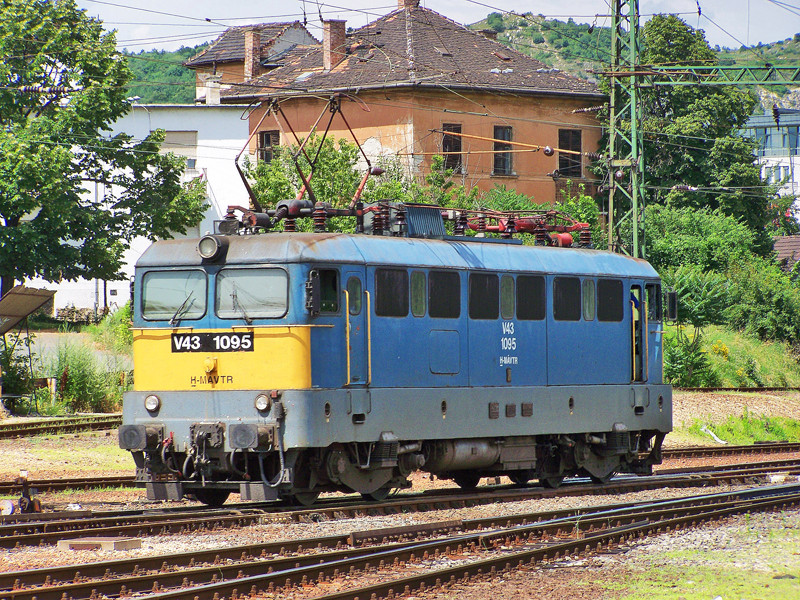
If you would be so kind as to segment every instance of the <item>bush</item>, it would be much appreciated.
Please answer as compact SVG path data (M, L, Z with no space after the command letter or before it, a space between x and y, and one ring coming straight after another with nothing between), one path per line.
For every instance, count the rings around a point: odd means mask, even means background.
M689 323L696 327L712 324L720 324L724 322L723 313L729 302L727 279L724 275L714 272L705 272L699 266L689 264L673 270L666 270L661 274L664 286L675 291L678 296L678 318L680 323Z
M649 205L646 210L647 235L648 245L647 252L649 261L659 271L688 264L697 265L703 271L724 271L732 264L753 254L757 250L755 235L752 231L732 217L724 215L719 211L710 211L706 209L674 208L657 205Z
M92 339L103 347L111 351L121 354L130 354L132 346L132 319L130 302L103 318L101 322L96 325L90 325L83 330L91 335Z
M663 341L664 365L664 377L667 382L680 387L715 387L719 385L719 378L711 365L707 354L703 347L703 337L700 329L695 329L694 334L691 338L685 334L685 326L678 326L675 336L664 336Z
M112 412L119 409L126 383L120 374L126 370L118 359L110 356L104 365L94 349L88 345L69 343L58 346L55 361L49 370L58 380L57 402L73 412Z
M730 268L727 273L730 281L729 302L724 314L726 321L732 326L756 336L763 340L784 340L794 344L800 343L800 291L789 275L774 264L758 257L753 257L749 260L740 262Z
M2 369L2 390L4 394L17 395L26 395L32 392L33 386L33 379L29 362L29 346L32 341L31 337L22 338L18 333L13 340L3 338L3 345L0 351L0 369Z

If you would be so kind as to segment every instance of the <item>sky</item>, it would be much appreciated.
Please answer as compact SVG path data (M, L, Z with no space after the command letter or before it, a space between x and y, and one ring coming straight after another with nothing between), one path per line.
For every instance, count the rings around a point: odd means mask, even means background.
M320 14L326 19L346 19L348 26L360 27L397 8L397 0L334 0L332 4L324 0L290 0L278 1L230 0L223 2L214 0L77 0L77 5L91 16L100 18L108 29L117 29L118 46L133 51L156 49L173 50L183 45L192 46L215 39L226 27L264 22L303 20L305 12L310 32L321 40ZM639 7L642 16L661 13L676 13L692 26L703 29L711 45L735 48L787 39L800 31L800 0L640 0ZM422 0L421 5L463 24L469 24L485 18L490 12L514 11L529 12L563 20L571 17L578 23L595 23L599 26L610 24L608 2L604 0L543 0L522 4L517 0Z

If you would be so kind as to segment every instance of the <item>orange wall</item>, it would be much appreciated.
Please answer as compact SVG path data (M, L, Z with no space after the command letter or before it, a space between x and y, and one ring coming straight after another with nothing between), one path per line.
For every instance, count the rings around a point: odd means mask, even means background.
M586 107L599 103L597 98L585 100L561 97L533 96L516 96L480 93L457 95L451 92L434 90L388 90L379 92L369 91L357 94L364 104L342 100L342 111L358 139L374 163L374 153L380 148L384 154L397 153L404 163L413 167L416 176L421 177L430 171L431 153L441 151L442 134L429 131L441 128L443 123L460 123L464 134L492 138L495 125L512 126L512 140L557 148L559 128L581 129L583 152L597 152L601 131L594 113L571 114L575 108ZM542 151L513 152L513 176L492 176L493 154L480 152L492 150L492 141L462 138L462 150L469 151L464 157L465 173L453 175L458 183L485 191L499 184L533 197L536 202L551 202L556 199L556 182L546 175L558 168L558 154L547 158ZM306 135L326 104L320 99L298 99L282 102L282 107L293 128L301 137ZM337 114L331 128L332 135L353 141L341 118ZM274 117L270 116L258 127L261 131L278 129ZM251 131L257 126L263 112L257 110L250 118ZM584 178L591 177L585 168L589 161L584 159ZM284 124L289 143L295 142ZM320 125L321 132L328 120L326 115ZM255 151L255 137L251 150Z

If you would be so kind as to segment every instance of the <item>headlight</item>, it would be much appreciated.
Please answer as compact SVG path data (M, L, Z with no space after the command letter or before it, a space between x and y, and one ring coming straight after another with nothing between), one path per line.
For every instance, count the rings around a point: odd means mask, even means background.
M258 411L263 412L268 411L271 407L271 399L265 394L259 394L255 400L255 407Z
M199 242L197 248L200 255L203 259L210 260L219 257L222 251L222 243L219 238L211 235L206 235Z
M159 410L161 403L160 399L155 395L148 395L144 401L144 405L147 411L151 412L155 412Z

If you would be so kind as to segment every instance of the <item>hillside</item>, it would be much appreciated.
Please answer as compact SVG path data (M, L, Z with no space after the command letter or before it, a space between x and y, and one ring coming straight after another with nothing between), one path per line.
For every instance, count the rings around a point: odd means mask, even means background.
M208 46L208 44L202 44L194 47L182 47L176 51L153 50L134 53L124 52L128 59L129 65L134 75L132 83L129 87L129 95L133 97L138 96L141 103L193 103L195 99L195 75L193 71L181 66L183 62Z
M528 13L521 16L496 13L490 13L487 18L469 26L472 30L491 29L497 32L499 41L550 66L583 78L593 80L592 70L599 70L610 64L611 28L575 23L571 18L566 22ZM715 47L721 65L751 64L800 64L800 32L792 38L750 47L743 46L737 49ZM763 105L771 107L773 103L788 107L800 107L800 88L789 89L783 85L760 90Z

